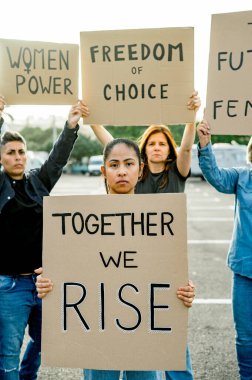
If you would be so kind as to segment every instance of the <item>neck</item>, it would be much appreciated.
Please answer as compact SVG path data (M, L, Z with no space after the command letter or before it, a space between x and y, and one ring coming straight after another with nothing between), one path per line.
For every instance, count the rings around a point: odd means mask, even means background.
M7 173L9 177L13 180L22 180L24 175L23 174L15 175L11 175Z
M156 163L148 162L148 164L150 172L155 173L161 173L165 168L165 166L163 162L161 163Z

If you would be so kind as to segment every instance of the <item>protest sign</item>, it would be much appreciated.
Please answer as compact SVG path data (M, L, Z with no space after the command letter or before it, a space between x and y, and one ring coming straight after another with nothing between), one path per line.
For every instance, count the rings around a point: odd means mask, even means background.
M4 95L8 103L14 105L23 104L52 105L63 104L61 105L72 104L78 100L78 88L79 46L74 44L63 44L48 42L41 42L17 40L0 39L0 93Z
M148 370L160 369L181 370L185 368L188 310L177 297L176 292L179 287L188 283L186 220L186 194L150 194L141 195L50 196L44 198L43 261L44 275L52 279L54 284L54 290L43 300L42 364L46 366L103 369Z
M175 124L194 121L194 113L187 110L187 102L194 89L194 28L156 28L150 29L123 30L84 32L80 33L82 81L82 97L86 100L91 112L90 116L85 119L87 123L94 124L127 125L147 125L152 123Z
M252 11L218 14L212 15L208 73L207 94L206 111L205 115L211 126L211 134L236 135L252 135L252 97L251 93L252 81L251 71L252 49L251 45L252 29Z

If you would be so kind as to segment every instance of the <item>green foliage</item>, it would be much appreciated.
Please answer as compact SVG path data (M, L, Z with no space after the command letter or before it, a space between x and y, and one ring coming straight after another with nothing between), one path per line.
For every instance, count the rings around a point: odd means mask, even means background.
M86 156L89 157L93 155L98 155L102 154L103 148L101 144L96 140L91 139L79 134L79 136L75 143L72 153L71 158L75 159L76 161L80 161L82 157Z
M54 132L52 128L42 129L39 127L24 127L21 131L21 133L26 139L29 150L38 151L45 151L49 152L52 148L54 136ZM75 144L70 158L75 161L81 161L82 157L87 156L102 154L103 147L97 139L93 139L80 134ZM136 141L148 126L106 126L107 130L111 133L114 138L123 137ZM229 135L225 136L221 135L212 135L212 143L223 142L229 143L234 142L241 144L247 145L247 144L251 136L239 136ZM184 123L179 125L173 125L169 126L176 142L178 146L180 145L184 129ZM56 134L59 135L62 129L57 129ZM194 143L198 142L197 135Z
M130 139L134 141L136 141L144 131L147 127L145 126L107 126L106 129L111 133L114 138L120 138L122 137Z
M27 141L27 145L29 150L38 151L45 151L49 152L51 149L53 142L53 133L52 129L49 128L45 130L46 129L42 129L39 127L24 127L21 131L21 133Z
M38 127L25 127L19 132L23 135L27 142L28 149L34 151L44 151L48 152L52 149L54 136L54 131L50 128L46 129L42 129ZM84 136L80 134L75 143L72 153L70 158L75 161L81 161L82 157L87 156L102 154L103 148L101 144L97 140L93 140ZM61 129L58 128L56 132L57 137L60 133Z

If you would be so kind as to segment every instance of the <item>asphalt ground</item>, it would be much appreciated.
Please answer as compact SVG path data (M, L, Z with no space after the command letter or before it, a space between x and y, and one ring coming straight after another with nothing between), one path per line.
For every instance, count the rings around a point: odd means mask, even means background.
M188 342L191 354L195 380L239 380L235 349L235 334L232 317L231 299L231 272L226 265L226 258L229 242L232 234L233 218L233 196L219 193L207 183L198 178L190 178L186 187L187 201L188 233L188 250L189 276L196 285L196 298L193 306L189 313ZM89 194L98 194L105 193L102 177L92 177L81 175L63 175L53 191L52 195ZM73 380L83 379L82 370L78 369L56 368L49 368L41 366L38 380L54 380L58 379Z

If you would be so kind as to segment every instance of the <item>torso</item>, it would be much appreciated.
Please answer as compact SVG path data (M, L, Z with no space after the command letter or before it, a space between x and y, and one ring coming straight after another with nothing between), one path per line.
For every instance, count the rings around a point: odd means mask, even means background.
M183 177L179 172L177 168L176 161L174 161L170 166L169 170L166 172L156 173L158 174L149 172L147 176L144 181L139 181L136 186L135 192L136 194L165 193L179 193L184 192L185 188L186 179L190 176L190 172L187 177ZM168 180L166 186L160 187L164 176L168 176Z

